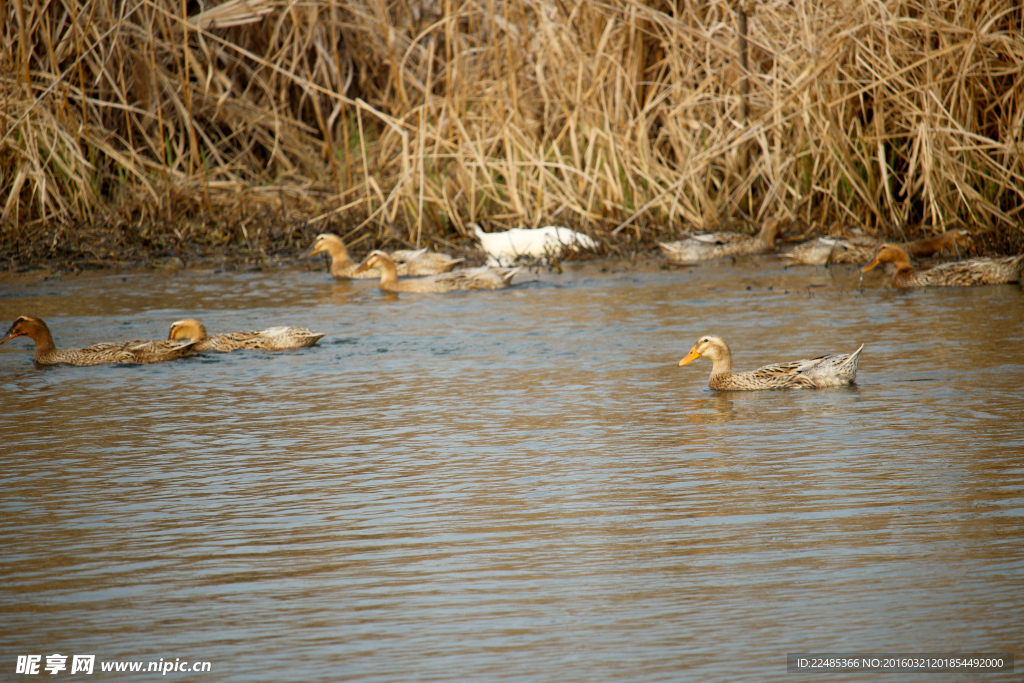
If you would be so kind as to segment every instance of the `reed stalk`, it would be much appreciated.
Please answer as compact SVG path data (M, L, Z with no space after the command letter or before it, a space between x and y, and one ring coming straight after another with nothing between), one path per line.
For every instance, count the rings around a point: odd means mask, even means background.
M283 210L311 216L334 210L342 221L410 242L458 238L468 222L487 220L493 228L565 223L599 236L665 237L678 231L760 221L771 214L803 224L801 231L836 232L851 224L888 234L941 231L958 225L992 232L1019 246L1024 229L1024 38L1017 4L984 0L884 0L874 3L768 0L736 6L725 0L670 2L663 0L330 0L297 5L279 0L232 0L198 14L195 3L149 0L112 10L105 0L20 0L3 4L0 147L0 207L6 224L75 223L114 205L124 212L202 212Z

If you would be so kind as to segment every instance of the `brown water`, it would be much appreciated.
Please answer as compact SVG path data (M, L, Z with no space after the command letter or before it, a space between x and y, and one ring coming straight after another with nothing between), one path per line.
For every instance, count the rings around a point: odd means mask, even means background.
M13 677L16 654L95 654L97 659L210 661L211 675L168 673L168 680L266 681L409 680L553 681L760 680L786 677L786 652L1014 652L1022 658L1024 586L1024 296L1017 286L893 292L875 272L859 287L855 269L781 268L772 259L674 270L578 267L563 274L529 274L512 290L485 293L383 296L371 282L334 282L321 272L105 274L0 283L0 325L26 313L46 318L62 348L137 337L163 338L171 321L195 314L214 332L298 324L328 333L317 347L296 352L210 355L162 365L36 368L24 338L0 347L2 674ZM856 387L802 392L711 393L707 361L676 367L694 340L710 331L730 340L738 369L865 346ZM965 680L961 674L934 674L928 681ZM986 674L983 680L1015 680L1012 674ZM905 680L871 673L864 680Z

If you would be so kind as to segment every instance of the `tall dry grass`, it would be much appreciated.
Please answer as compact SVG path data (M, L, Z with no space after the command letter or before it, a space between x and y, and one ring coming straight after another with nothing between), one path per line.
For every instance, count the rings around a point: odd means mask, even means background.
M233 0L215 7L188 0L0 0L3 40L0 80L0 218L15 225L88 219L109 205L131 205L144 215L171 216L184 209L248 212L276 206L395 235L413 243L466 230L467 222L489 220L496 227L567 223L596 233L645 236L775 215L828 229L849 223L893 232L919 222L936 231L961 224L1017 234L1024 218L1024 19L1019 4L986 0L770 0L746 5L748 68L742 68L738 8L724 1L548 0Z

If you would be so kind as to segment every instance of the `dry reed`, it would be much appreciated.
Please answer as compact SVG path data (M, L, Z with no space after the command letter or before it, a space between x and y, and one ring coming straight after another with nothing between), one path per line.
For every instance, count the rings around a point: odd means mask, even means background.
M744 18L725 1L539 0L325 0L303 3L278 0L235 0L210 8L191 0L3 0L0 90L0 219L12 227L91 220L112 204L137 206L141 220L191 211L247 213L281 207L306 213L314 226L327 219L414 243L466 233L467 222L487 220L494 228L563 223L603 236L647 238L774 215L833 233L848 223L890 233L923 223L926 233L962 225L1020 239L1024 207L1024 17L1018 4L985 0L883 0L873 3L800 0L747 3ZM747 24L748 69L740 61L739 20Z

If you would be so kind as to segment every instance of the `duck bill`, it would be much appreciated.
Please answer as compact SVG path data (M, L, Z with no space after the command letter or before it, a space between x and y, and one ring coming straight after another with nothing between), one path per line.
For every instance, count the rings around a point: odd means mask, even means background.
M300 259L308 258L320 252L319 248L315 244L310 246L307 250L300 255Z
M679 366L683 366L688 364L693 361L701 357L701 355L697 352L695 346L684 358L679 361Z
M3 337L0 341L0 345L4 344L15 337L22 336L25 332L15 332L13 326Z
M352 272L356 274L363 272L369 269L370 266L365 262L363 262L356 267Z
M878 265L880 262L877 256L876 256L871 263L862 268L861 270L862 274L871 270Z

